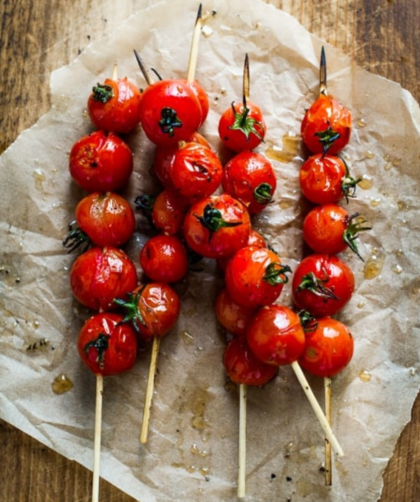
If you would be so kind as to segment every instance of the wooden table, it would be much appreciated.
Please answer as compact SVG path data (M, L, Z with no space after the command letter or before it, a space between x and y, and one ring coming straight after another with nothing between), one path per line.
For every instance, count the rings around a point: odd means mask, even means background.
M0 152L13 142L19 133L36 122L39 117L49 109L49 80L51 71L70 62L90 42L113 30L116 25L145 4L145 0L106 1L102 0L39 0L27 3L14 0L1 0L0 5ZM271 0L270 2L294 16L310 31L349 54L357 64L368 70L398 82L420 101L420 35L418 30L420 14L416 0ZM62 457L6 423L0 421L0 437L2 465L0 472L0 500L7 502L74 502L89 499L91 488L91 473L77 464ZM384 476L384 488L380 502L418 502L420 498L420 439L420 397L414 405L411 421L403 431ZM101 485L102 500L110 502L132 502L132 499L104 481Z

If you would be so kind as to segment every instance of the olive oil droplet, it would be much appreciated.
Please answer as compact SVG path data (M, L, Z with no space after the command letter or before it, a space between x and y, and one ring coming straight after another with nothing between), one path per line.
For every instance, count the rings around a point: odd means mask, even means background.
M269 159L278 161L284 163L290 162L293 158L297 156L299 152L299 148L301 139L300 136L288 133L282 137L282 148L275 145L271 145L266 149L265 154Z
M368 382L371 380L372 376L370 372L366 370L362 370L359 374L359 376L360 380L364 382Z
M59 374L54 380L52 384L52 389L55 394L60 395L69 391L73 388L73 382L65 375L63 374Z

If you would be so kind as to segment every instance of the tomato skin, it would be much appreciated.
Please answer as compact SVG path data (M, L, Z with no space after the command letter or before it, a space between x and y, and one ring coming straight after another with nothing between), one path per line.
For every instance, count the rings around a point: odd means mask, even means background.
M306 338L305 349L299 359L299 363L302 368L314 375L322 377L333 377L345 368L349 363L353 355L354 347L354 342L350 330L342 323L330 317L324 317L316 320L316 328L310 331L305 334Z
M140 254L140 263L146 275L152 280L156 282L174 283L182 279L186 274L188 270L188 260L187 251L185 247L177 237L164 235L159 235L149 239L143 248Z
M136 360L137 352L137 337L135 331L130 325L123 323L123 316L113 313L98 313L87 319L79 334L78 341L78 352L83 363L96 375L109 376L119 374L132 368ZM97 348L99 342L99 347L103 347L103 352Z
M93 310L98 310L106 311L115 308L114 299L124 297L136 287L137 283L137 275L135 266L131 259L121 250L116 248L110 247L100 248L94 247L79 256L75 261L70 272L70 282L73 293L77 300L85 306Z
M87 106L89 115L93 123L97 128L121 134L125 134L130 132L136 128L140 121L140 104L142 100L142 94L138 88L126 78L121 78L116 80L106 79L102 87L106 86L111 90L112 96L106 101L96 99L96 94L95 90L98 86L94 87L93 91L89 97Z
M200 104L193 90L185 83L180 80L162 80L149 85L144 92L140 106L140 118L143 129L147 137L155 144L159 146L166 146L175 145L180 141L186 141L199 128L202 118L202 113Z
M301 261L295 270L292 283L292 292L294 301L298 308L305 310L317 317L321 317L334 315L346 305L354 292L355 284L354 276L349 266L335 255L315 254L308 256ZM308 289L299 289L309 274L313 275L322 287L327 288L336 297L322 296L313 292Z
M241 201L247 208L250 214L259 214L271 201L276 188L276 179L274 171L270 162L261 154L254 152L241 152L229 161L224 167L222 185L225 192Z
M246 246L255 246L260 247L267 248L267 244L263 236L251 227L247 243ZM228 263L233 256L233 255L217 259L217 264L220 270L225 271Z
M281 261L278 255L267 248L263 248L256 246L246 246L239 250L232 258L227 265L225 273L225 277L226 287L232 300L239 305L248 308L256 308L273 303L278 298L282 291L284 283L287 282L286 272L290 270L289 267L282 265ZM276 275L274 280L269 279L270 271Z
M152 220L155 227L163 233L167 235L176 235L181 231L183 222L187 211L187 206L184 200L175 193L170 190L163 190L156 198L152 210Z
M246 105L249 111L245 118L254 122L254 131L250 132L248 136L240 129L231 129L235 122L235 114L240 116L244 114L244 106L243 102L234 102L222 115L219 121L218 130L220 139L226 147L235 152L241 152L247 150L253 150L263 141L266 131L266 125L260 108L255 104L247 99Z
M299 316L287 307L275 304L263 307L258 311L253 320L248 327L247 334L247 341L251 349L258 359L268 364L279 366L289 364L297 360L303 352L305 347L305 335L300 322Z
M96 246L101 247L109 246L114 247L118 247L127 242L131 237L135 229L136 222L133 210L127 201L122 197L117 194L109 192L105 193L96 192L90 194L79 202L75 211L75 215L77 224L80 229L87 234L90 239Z
M100 192L115 191L121 189L127 184L133 170L133 155L128 145L114 133L107 133L103 131L95 131L89 135L81 138L72 147L69 160L69 171L73 179L80 187L89 192L102 191Z
M310 107L305 114L301 126L301 133L303 141L309 150L313 153L325 153L327 150L329 154L336 154L344 148L348 143L350 139L352 119L350 111L341 105L330 95L325 95L321 93L319 97ZM338 138L324 145L317 134L329 130L329 129L338 134Z
M277 374L278 368L272 365L266 364L257 358L247 344L246 339L237 337L230 341L225 350L224 357L224 366L229 377L234 383L255 386L261 386L272 380Z
M249 235L251 226L249 214L245 207L239 202L227 194L222 194L218 196L214 195L201 200L192 205L188 211L184 220L183 233L188 246L199 255L210 258L221 258L225 256L233 255L237 250L246 245ZM230 225L234 224L236 226L223 226L215 230L211 230L202 223L202 219L206 217L207 212L214 212L218 212L224 222Z
M183 79L181 81L186 83L191 89L194 93L198 100L200 104L202 115L200 126L204 123L208 115L209 109L209 102L207 94L203 87L195 80L191 82L187 82L187 80Z
M237 305L230 297L227 289L223 289L216 298L215 309L216 318L221 325L230 333L239 336L245 336L248 325L253 317L255 312L254 310Z

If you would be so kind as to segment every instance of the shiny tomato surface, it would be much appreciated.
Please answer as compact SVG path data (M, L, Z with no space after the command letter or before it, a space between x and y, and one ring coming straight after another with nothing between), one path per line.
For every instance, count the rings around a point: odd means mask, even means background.
M152 210L152 220L155 227L163 233L167 235L173 235L177 234L181 231L183 222L188 209L185 201L174 192L166 189L161 192L155 199Z
M247 243L247 246L267 247L267 244L263 236L253 228L251 227ZM228 263L233 256L232 255L217 259L217 264L220 270L225 271Z
M185 80L180 80L186 83L192 90L196 96L200 104L201 108L201 114L202 114L200 126L204 123L208 115L209 109L209 100L206 92L202 86L201 86L197 80L189 82Z
M219 322L229 333L240 336L245 336L247 327L254 315L255 310L240 306L231 299L227 290L223 289L216 298L215 309L216 318Z

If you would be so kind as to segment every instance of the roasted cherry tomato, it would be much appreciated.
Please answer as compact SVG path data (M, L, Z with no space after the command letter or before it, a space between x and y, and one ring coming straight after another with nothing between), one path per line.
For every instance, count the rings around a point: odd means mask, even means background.
M170 235L175 235L181 231L183 222L187 211L187 206L184 200L175 193L169 190L163 190L155 199L152 210L152 219L154 226L165 234Z
M267 244L264 238L261 234L251 227L247 243L246 246L254 246L266 248ZM217 264L220 270L225 271L228 263L233 256L233 255L217 259Z
M202 121L202 113L201 106L194 92L190 86L180 80L162 80L149 85L146 89L143 94L140 107L140 118L142 126L148 138L155 144L159 146L166 146L175 145L180 141L186 141L199 127Z
M213 196L203 199L191 206L185 218L183 230L185 239L188 245L193 251L202 256L210 258L219 258L232 255L247 243L251 226L248 212L244 205L227 194L223 194L219 196Z
M317 253L332 254L336 254L342 252L348 247L361 258L356 242L360 231L371 229L364 225L365 221L357 212L350 216L347 211L341 207L335 204L323 204L312 209L306 216L303 223L303 238L310 248Z
M266 128L265 122L260 108L255 104L248 100L243 99L243 102L232 102L231 107L224 112L220 119L218 128L219 136L225 146L231 150L237 152L255 149L264 139Z
M140 105L142 98L142 94L136 86L125 78L115 80L111 79L106 79L104 84L97 84L93 89L87 104L89 115L94 125L99 129L125 134L130 132L136 128L140 121Z
M173 283L182 279L186 274L188 270L188 261L187 250L180 240L176 236L163 235L159 235L149 239L144 246L140 254L140 263L145 274L152 280L158 282Z
M73 293L77 300L89 309L107 311L117 306L113 303L115 298L123 298L137 286L137 275L135 265L131 260L122 250L111 247L100 248L94 247L79 256L75 261L70 272L70 282Z
M238 251L227 264L225 275L226 287L232 300L239 305L249 308L256 308L273 303L280 295L284 285L288 280L286 273L290 272L290 268L286 265L282 264L279 256L274 252L267 248L263 248L255 246L246 246Z
M305 335L298 315L287 307L277 304L263 307L258 311L248 327L247 332L247 339L249 346L258 359L268 364L277 365L275 366L289 364L297 360L305 349Z
M308 158L303 164L300 170L299 177L300 185L303 195L310 201L317 204L330 203L338 202L343 196L348 200L349 197L354 197L357 184L361 181L361 178L355 179L350 176L347 165L343 159L337 156L329 155L317 154Z
M242 307L238 305L231 299L227 290L223 289L217 297L215 305L215 311L216 317L220 324L230 333L240 336L244 336L246 332L247 327L254 315L255 311L246 307Z
M180 311L180 301L178 296L174 290L167 284L161 283L151 283L138 286L129 296L129 300L117 300L114 302L126 310L126 314L124 318L124 322L131 322L134 327L143 339L147 341L155 337L161 338L170 332L176 323L178 319Z
M249 347L245 339L237 337L230 341L226 348L224 355L224 366L229 377L234 383L255 386L261 386L269 382L276 376L278 371L277 367L263 362L257 358Z
M354 347L354 342L350 330L342 323L330 317L316 318L316 320L313 328L305 332L306 341L305 344L305 349L299 360L301 367L314 375L322 377L332 377L345 368L349 363L353 355Z
M137 338L136 333L132 326L123 322L123 316L113 313L98 313L89 318L85 323L80 332L78 340L78 351L82 361L95 375L109 376L119 374L130 369L135 364L137 353Z
M100 191L102 192L119 190L127 184L133 170L133 155L128 145L115 134L102 131L96 131L87 136L83 137L75 143L71 150L69 162L69 167L70 173L74 181L83 189L90 192Z
M320 317L333 315L343 308L348 302L353 294L355 285L354 276L349 266L336 256L332 256L323 254L316 254L308 256L301 261L294 272L292 287L293 298L296 304L299 308L307 311L316 317Z
M276 188L276 178L271 163L261 154L254 152L242 152L237 155L226 164L223 173L223 178L222 183L224 191L242 202L247 208L250 214L259 214L271 201Z
M301 126L301 133L303 141L309 150L313 153L323 153L336 154L344 148L348 143L350 138L352 121L350 111L337 102L332 96L321 93L319 97L310 107L305 114Z
M201 108L202 115L200 127L204 123L208 115L209 109L209 102L207 94L203 87L195 80L191 82L187 82L186 80L180 80L187 83L192 90L196 96L200 104Z

